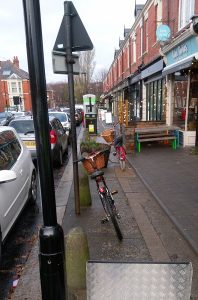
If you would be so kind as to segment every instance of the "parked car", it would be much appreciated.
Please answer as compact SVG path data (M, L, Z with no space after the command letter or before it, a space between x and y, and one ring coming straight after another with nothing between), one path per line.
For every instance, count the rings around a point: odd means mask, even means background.
M12 112L14 116L14 118L25 116L27 115L27 112L23 111L14 111L16 112Z
M14 119L14 115L10 112L4 111L6 112L0 112L0 125L6 126L7 125L8 125L11 120Z
M69 107L65 107L61 109L63 112L67 112L70 113L70 108Z
M69 137L71 136L71 122L70 118L66 112L65 112L52 111L48 112L49 116L53 116L59 119Z
M31 158L30 152L27 148L22 142L20 138L14 128L6 126L1 126L0 129L0 258L1 256L1 247L7 236L12 227L20 214L25 205L29 200L35 204L37 197L37 177L35 168Z
M63 164L63 154L68 152L68 136L60 121L56 118L54 116L50 116L49 119L49 129L50 127L49 135L51 147L51 152L53 163L59 166ZM15 128L24 143L30 151L32 156L33 161L37 158L36 147L35 133L33 119L30 115L25 117L17 118L11 121L9 125Z
M33 160L37 159L36 148L35 133L33 119L31 116L25 116L23 117L19 117L12 120L9 124L9 126L13 127L16 130L23 142L30 151Z
M76 125L79 126L80 125L82 121L82 117L81 113L79 113L76 109L75 111L75 117Z
M57 118L53 116L49 116L50 135L51 151L53 161L56 165L61 166L63 165L63 154L65 153L67 154L68 153L68 149L69 137L58 118Z
M70 108L63 108L62 111L66 113L67 113L67 114L69 117L70 119Z
M83 109L79 108L76 108L75 111L80 114L81 119L81 123L83 118L83 113L84 113Z

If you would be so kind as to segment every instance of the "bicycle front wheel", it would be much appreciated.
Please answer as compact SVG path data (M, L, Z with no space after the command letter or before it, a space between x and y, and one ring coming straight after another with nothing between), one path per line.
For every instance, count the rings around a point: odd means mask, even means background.
M115 230L118 238L120 240L124 239L123 238L123 236L119 226L118 222L116 218L116 212L114 208L112 203L112 199L108 196L107 195L104 199L106 206L106 208L113 224Z

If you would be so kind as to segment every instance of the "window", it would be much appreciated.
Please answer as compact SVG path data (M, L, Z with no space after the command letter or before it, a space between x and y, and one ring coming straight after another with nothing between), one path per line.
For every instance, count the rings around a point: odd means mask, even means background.
M11 73L11 71L9 70L4 70L3 73L4 76L9 76Z
M127 55L127 68L131 67L130 66L130 44L128 44Z
M189 23L190 19L194 14L194 10L195 2L194 0L180 0L179 13L179 29L183 28L184 27Z
M143 37L144 39L143 34L143 24L140 28L140 56L142 56L144 50L143 47Z
M147 52L148 50L148 19L146 19L144 23L144 52Z
M158 13L159 9L158 8L158 3L155 7L155 21L156 19L155 25L154 38L156 43L157 36L156 38L156 31L159 24L158 23L159 19L158 21Z
M24 133L25 135L28 131L30 134L30 132L34 133L34 125L33 120L16 120L18 119L14 120L9 124L19 133Z
M136 60L136 41L134 38L133 43L133 61L135 64Z
M137 83L132 85L131 85L129 97L129 120L140 120L142 117L142 111L140 103L140 91L141 87L140 86L140 82Z
M11 82L11 89L12 93L17 93L17 87L16 82Z
M12 131L5 131L1 133L0 134L0 170L8 170L12 168L12 167L15 163L21 152L21 148L20 144L18 140Z
M21 86L22 86L20 81L19 83L18 81L18 87L19 93L22 93L22 89Z
M147 95L146 99L147 99L146 107L146 111L147 117L146 116L147 121L160 121L164 119L164 112L165 114L163 102L162 87L163 83L162 80L156 80L158 81L154 81L147 84L147 90L146 88Z

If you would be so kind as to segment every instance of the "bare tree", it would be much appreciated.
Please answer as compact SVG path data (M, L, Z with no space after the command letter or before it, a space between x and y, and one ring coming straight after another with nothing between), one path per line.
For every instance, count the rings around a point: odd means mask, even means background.
M95 51L94 49L91 51L79 52L78 55L79 55L79 59L80 71L79 75L74 75L74 90L76 101L76 103L82 103L83 95L89 93L94 93L93 84L92 86L93 75L95 67L95 63L94 59L95 57ZM66 82L60 82L56 83L50 83L46 86L48 90L53 90L54 94L54 102L56 106L67 106L69 105L68 88L68 83Z
M103 82L105 79L108 73L108 70L104 68L99 70L98 71L94 76L94 80L97 82Z
M53 90L54 104L59 107L62 106L68 106L69 101L68 98L68 83L66 82L55 82L57 83L53 83L47 84L47 90Z
M95 56L95 49L94 49L91 51L80 52L79 55L80 74L75 77L75 94L76 100L78 103L82 102L82 97L84 94L91 93L90 87L91 89L91 84L95 67L95 63L96 64L94 60Z

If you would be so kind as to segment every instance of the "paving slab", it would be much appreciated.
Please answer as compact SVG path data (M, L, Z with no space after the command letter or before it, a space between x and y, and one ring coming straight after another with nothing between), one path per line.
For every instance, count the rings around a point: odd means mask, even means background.
M198 166L198 155L192 155L190 149L180 148L174 151L171 148L164 145L155 145L142 147L141 153L136 153L127 155L128 160L152 194L160 204L188 242L193 248L198 255L198 234L197 236L198 228L198 186L197 182Z

